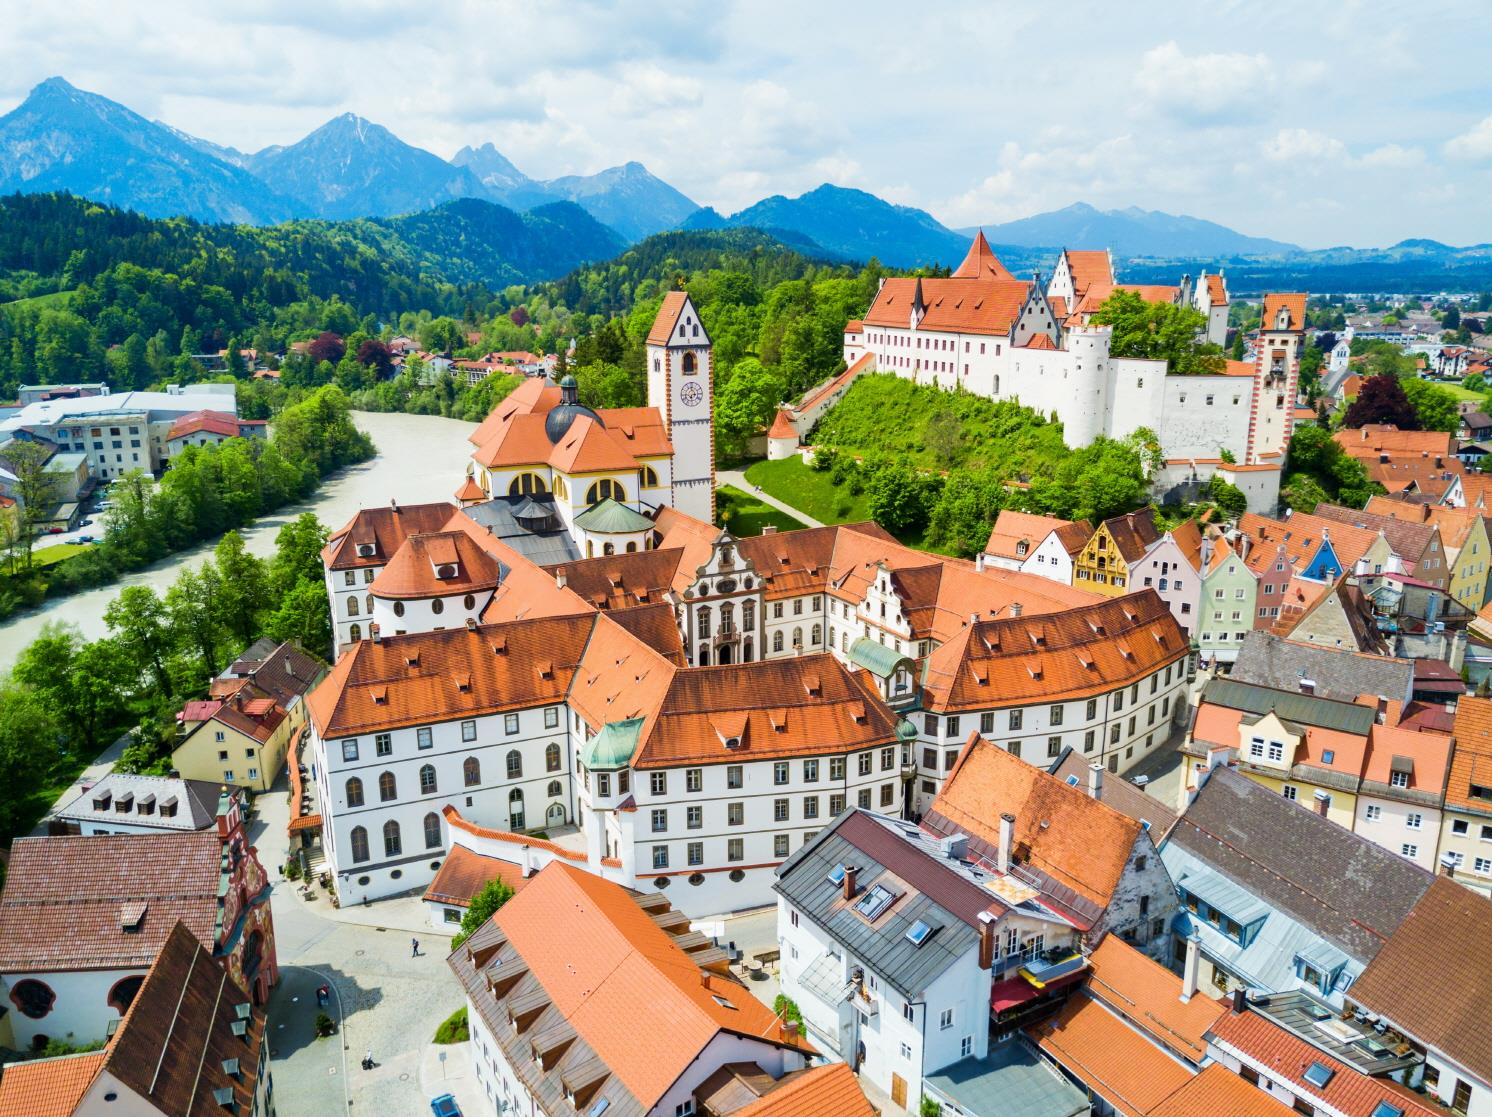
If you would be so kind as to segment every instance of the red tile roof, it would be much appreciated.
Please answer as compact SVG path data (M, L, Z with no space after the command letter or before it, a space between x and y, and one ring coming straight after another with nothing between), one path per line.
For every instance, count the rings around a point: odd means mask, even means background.
M1007 509L999 513L985 548L986 554L1022 561L1029 557L1052 531L1065 531L1064 542L1070 537L1081 534L1081 541L1077 545L1079 549L1093 531L1087 521L1074 522L1054 517L1030 514ZM1017 548L1022 541L1028 546L1020 553ZM1081 528L1080 533L1072 529Z
M776 1087L757 1100L731 1113L729 1117L864 1117L874 1117L877 1112L867 1099L855 1075L845 1063L829 1063L785 1075Z
M769 431L768 437L772 439L790 439L796 442L798 438L797 432L787 411L779 408Z
M1261 330L1267 331L1276 329L1276 316L1281 308L1288 311L1286 330L1303 331L1306 324L1306 305L1308 296L1304 293L1270 293L1264 297L1261 319Z
M1373 1117L1378 1104L1388 1102L1408 1117L1435 1117L1445 1111L1412 1101L1413 1096L1389 1081L1371 1078L1286 1030L1256 1011L1228 1012L1221 1014L1212 1030L1213 1040L1235 1055L1241 1054L1266 1071L1271 1079L1285 1083L1296 1095L1315 1099L1332 1111L1350 1117ZM1333 1072L1324 1088L1306 1081L1304 1073L1315 1062Z
M678 320L688 301L688 293L678 290L673 290L666 293L646 340L649 345L666 345L671 337Z
M1031 287L1030 282L1000 278L952 278L891 278L884 281L864 319L867 325L906 329L910 323L915 293L920 281L924 304L924 316L918 327L921 331L1008 335L1026 303Z
M1031 1030L1041 1050L1115 1107L1123 1117L1146 1117L1162 1102L1191 1079L1193 1071L1156 1046L1100 1002L1079 993L1072 996L1056 1017Z
M369 589L373 597L385 599L417 599L454 596L496 589L500 579L500 564L464 531L448 530L410 535L383 570L378 573ZM450 577L439 577L438 572L443 569L451 571Z
M440 530L457 509L452 503L441 502L431 504L381 507L361 510L347 524L332 534L322 553L322 558L331 570L342 570L387 564L410 534ZM372 553L367 556L359 556L359 545L372 545Z
M512 862L479 854L462 845L452 845L434 878L422 897L424 901L469 908L472 898L494 879L501 879L516 893L528 884L520 866Z
M107 1057L107 1051L99 1051L6 1064L0 1077L0 1117L70 1117L93 1081Z
M1091 974L1086 991L1150 1035L1152 1041L1170 1049L1193 1064L1199 1064L1206 1055L1206 1033L1227 1007L1200 990L1184 1003L1180 1000L1181 984L1178 977L1118 936L1110 933L1090 955Z
M1295 1117L1292 1108L1275 1099L1259 1087L1246 1082L1218 1062L1206 1068L1153 1110L1151 1117L1264 1117Z
M976 235L963 261L951 274L953 278L966 279L981 279L1014 280L1013 275L994 254L981 229Z
M182 416L173 423L167 435L168 440L185 437L195 433L204 432L225 437L237 437L240 433L239 421L234 414L210 410L199 410Z
M1492 700L1466 695L1459 700L1456 707L1454 726L1455 749L1446 788L1445 803L1446 808L1467 810L1492 815L1492 801L1481 795L1473 794L1473 788L1492 788Z

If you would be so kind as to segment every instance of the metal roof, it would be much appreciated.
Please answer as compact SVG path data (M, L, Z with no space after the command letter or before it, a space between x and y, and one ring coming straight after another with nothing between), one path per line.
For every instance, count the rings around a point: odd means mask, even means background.
M583 761L587 769L612 769L624 767L630 763L640 739L644 718L634 718L607 724L586 745Z
M603 533L628 533L651 530L655 525L649 518L611 498L607 498L582 512L574 518L577 526L589 532Z
M863 636L854 641L849 650L849 658L855 664L865 668L881 678L889 678L900 664L906 663L915 671L915 661L895 649Z
M1274 689L1222 678L1213 678L1202 692L1204 702L1261 715L1272 711L1287 721L1364 736L1368 734L1376 720L1376 710L1372 707L1321 698L1311 695Z
M1086 1094L1064 1078L1058 1071L1036 1055L1020 1039L991 1045L985 1059L965 1058L925 1078L927 1086L969 1114L1019 1114L1023 1117L1077 1117L1090 1112L1090 1102Z

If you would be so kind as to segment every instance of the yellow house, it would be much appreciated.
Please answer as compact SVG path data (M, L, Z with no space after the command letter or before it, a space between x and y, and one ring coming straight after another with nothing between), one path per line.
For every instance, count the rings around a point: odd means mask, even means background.
M289 743L307 720L305 697L327 672L324 664L291 643L278 644L262 638L213 681L208 699L188 702L178 716L180 739L172 754L172 766L185 778L230 784L256 791L269 790L284 765Z
M1376 719L1376 707L1325 699L1302 693L1281 691L1226 679L1215 679L1208 683L1197 713L1192 736L1195 747L1205 752L1208 746L1225 748L1237 756L1237 772L1348 829L1353 829L1369 736Z
M1101 523L1074 560L1073 583L1075 587L1113 597L1122 596L1130 591L1131 571L1159 539L1149 507L1125 515L1114 517Z
M1431 515L1440 528L1450 571L1449 591L1452 597L1475 613L1486 601L1488 579L1488 563L1492 556L1492 543L1489 538L1486 519L1478 512L1468 509L1433 509Z

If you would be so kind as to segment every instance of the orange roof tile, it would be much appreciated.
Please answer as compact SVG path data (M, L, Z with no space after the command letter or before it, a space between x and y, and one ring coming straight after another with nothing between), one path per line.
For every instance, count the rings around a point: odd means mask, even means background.
M485 501L488 497L473 477L468 477L454 495L457 502L480 501Z
M1492 700L1465 695L1457 703L1454 726L1455 748L1446 790L1445 803L1447 807L1492 815L1492 800L1485 794L1474 794L1473 789L1492 790Z
M1239 360L1225 359L1223 375L1246 377L1253 377L1257 370L1253 363Z
M1160 1049L1098 1001L1078 993L1070 998L1056 1017L1032 1029L1040 1049L1127 1117L1144 1117L1192 1078L1192 1071Z
M666 547L651 550L563 562L547 568L549 573L594 608L618 609L664 601L674 582L685 553L682 548Z
M864 320L869 325L906 329L910 322L915 291L920 281L924 303L924 316L918 328L923 331L1007 335L1025 305L1031 286L1029 282L1010 279L930 278L891 278L885 280Z
M1093 528L1084 521L1074 522L1055 517L1031 514L1007 509L999 513L985 548L985 553L1011 559L1024 560L1054 531L1081 526L1083 542L1091 533ZM1024 551L1016 550L1021 543L1027 544Z
M1294 1117L1294 1111L1259 1087L1246 1082L1219 1063L1213 1063L1194 1077L1152 1111L1152 1117Z
M1055 350L1059 348L1054 341L1045 333L1035 333L1021 348L1040 350Z
M1269 293L1264 297L1261 319L1261 330L1272 330L1276 328L1276 318L1280 309L1285 309L1288 313L1285 329L1298 332L1304 330L1306 322L1306 305L1308 296L1304 293Z
M543 378L526 379L494 408L468 437L469 442L477 446L485 446L502 433L517 415L530 413L537 410L546 412L560 402L561 394L557 386L548 385Z
M497 561L464 532L455 530L410 535L382 572L377 574L369 589L374 597L386 599L413 599L454 596L495 589L499 583L501 570ZM441 570L449 571L447 578L438 576Z
M963 261L951 274L952 278L967 279L982 279L1011 280L1015 278L995 255L981 229L976 235Z
M422 896L424 901L468 908L473 897L493 880L500 879L516 893L528 884L520 865L495 857L483 856L462 845L453 844L432 881Z
M672 290L666 293L646 340L649 345L666 345L671 337L678 320L688 301L687 293L680 290Z
M106 1050L7 1064L0 1079L0 1117L70 1117L108 1056Z
M1443 795L1447 784L1452 754L1452 738L1444 734L1385 725L1374 725L1370 732L1368 747L1362 770L1362 780L1387 785L1391 784L1394 759L1401 757L1409 758L1413 764L1413 771L1408 773L1409 789Z
M787 411L779 408L769 431L768 437L772 439L790 439L797 442L798 434Z
M1111 259L1108 250L1066 250L1065 254L1072 277L1074 291L1080 294L1095 284L1112 288L1114 281Z
M650 1110L706 1048L722 1036L742 1036L811 1053L805 1041L788 1036L781 1021L737 981L704 972L623 888L582 870L555 861L531 878L526 888L498 911L492 920L563 1019L646 1110Z
M1219 274L1209 274L1205 276L1207 285L1209 301L1212 306L1226 305L1229 300L1223 276Z
M1206 1054L1206 1033L1227 1007L1200 990L1187 1002L1180 1001L1181 981L1172 973L1115 934L1107 935L1090 956L1091 975L1086 989L1089 995L1103 1002L1149 1034L1153 1041L1172 1049L1192 1063L1200 1063Z
M1239 530L1248 536L1256 549L1262 544L1284 544L1291 566L1303 567L1319 549L1323 536L1329 537L1333 551L1346 572L1350 573L1356 562L1364 556L1378 538L1378 532L1294 511L1287 520L1277 520L1246 512L1239 520Z
M1257 1011L1234 1012L1224 1012L1213 1029L1215 1040L1232 1054L1241 1054L1266 1069L1272 1079L1284 1083L1298 1095L1314 1098L1344 1117L1373 1117L1379 1105L1386 1101L1407 1117L1435 1117L1445 1111L1417 1102L1393 1082L1368 1076L1282 1028ZM1313 1064L1319 1064L1333 1072L1324 1087L1308 1082L1303 1073Z
M757 1100L732 1113L730 1117L871 1117L876 1114L861 1088L858 1080L846 1063L830 1063L786 1075L776 1087Z
M416 533L440 530L456 508L449 502L403 506L397 505L360 510L347 524L332 534L321 554L323 560L333 571L387 564L408 536ZM358 555L359 547L372 546L371 555Z
M874 364L875 357L874 353L865 353L845 370L802 399L795 409L801 413L810 410L821 400L827 397Z
M923 682L925 706L942 714L1016 704L1067 701L1122 687L1185 657L1190 645L1163 599L1149 590L1052 613L986 620L968 626L934 650L927 659Z
M998 821L1002 812L1016 815L1013 860L1028 863L1097 905L1107 906L1136 842L1144 832L1141 823L984 739L973 734L926 816L942 832L958 830L993 847L998 846Z
M851 319L846 322L844 332L852 334L863 333L864 325L863 320L855 319Z

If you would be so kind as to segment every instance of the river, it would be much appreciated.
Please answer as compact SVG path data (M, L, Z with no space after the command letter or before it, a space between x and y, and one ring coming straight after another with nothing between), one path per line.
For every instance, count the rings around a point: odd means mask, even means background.
M360 509L394 501L410 504L450 500L463 479L471 448L466 440L475 424L433 416L353 412L354 422L371 436L379 452L374 459L329 478L309 501L283 508L240 531L250 552L263 556L273 554L275 537L281 526L310 510L332 531L340 527ZM134 572L111 585L49 600L37 609L18 613L0 626L0 671L7 670L47 622L73 623L89 640L106 634L104 610L125 585L147 585L164 592L184 564L196 564L212 554L213 542L176 554L148 568Z

